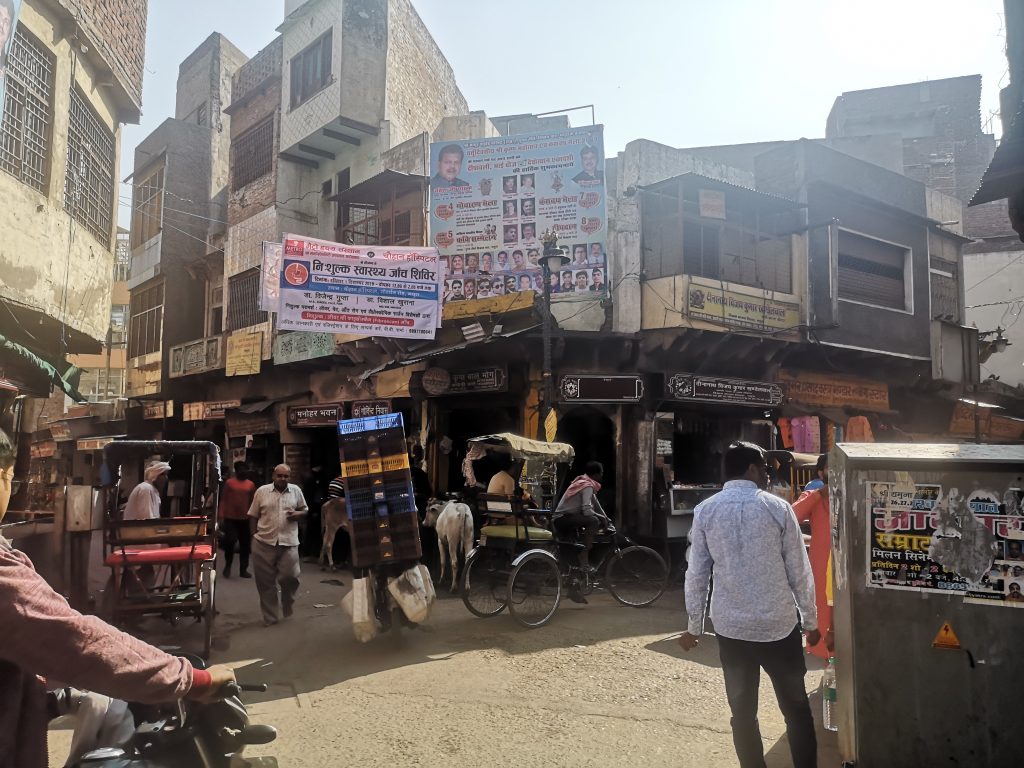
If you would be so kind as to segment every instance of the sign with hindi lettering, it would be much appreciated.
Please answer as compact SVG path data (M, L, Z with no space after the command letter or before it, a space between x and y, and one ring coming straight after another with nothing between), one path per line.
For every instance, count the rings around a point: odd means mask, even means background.
M332 355L335 349L334 335L329 333L292 332L276 335L273 346L273 359L275 365L303 361Z
M779 301L764 295L753 295L725 289L719 286L696 282L691 278L687 291L687 313L690 318L701 320L724 326L760 330L786 331L795 329L801 324L799 304Z
M344 404L339 402L319 403L305 405L287 406L287 422L289 427L308 427L327 426L336 427L338 421L344 419Z
M781 405L783 395L781 387L777 384L765 382L705 376L689 373L677 373L670 377L666 383L666 394L673 399L684 401L698 401L769 407Z
M287 234L284 238L278 314L278 329L326 333L343 333L396 338L433 339L441 322L440 305L442 280L438 251L433 248L378 246L361 247Z
M780 370L775 379L781 384L786 395L792 401L812 406L850 408L863 411L885 412L889 410L889 392L887 383L845 376L838 376L800 371L790 371Z
M563 130L483 139L435 143L430 146L432 163L430 225L431 242L439 249L445 271L445 303L500 297L526 291L544 292L541 237L546 230L555 233L571 262L550 277L553 301L597 301L608 295L606 247L607 224L602 125Z
M262 332L249 333L241 332L231 334L227 340L227 349L225 369L225 376L255 375L260 372L262 359L263 339Z
M377 400L368 400L354 401L351 406L351 418L356 419L391 414L393 411L392 401L389 399L381 399Z

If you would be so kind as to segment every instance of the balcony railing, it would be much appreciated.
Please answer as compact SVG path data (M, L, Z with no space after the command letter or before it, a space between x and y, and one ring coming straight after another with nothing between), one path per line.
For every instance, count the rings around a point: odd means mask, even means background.
M224 335L216 335L195 340L170 347L170 363L169 378L175 378L202 373L224 368Z
M278 37L238 70L232 82L232 101L237 102L251 92L267 79L280 75L282 70L282 59L283 45L282 38Z

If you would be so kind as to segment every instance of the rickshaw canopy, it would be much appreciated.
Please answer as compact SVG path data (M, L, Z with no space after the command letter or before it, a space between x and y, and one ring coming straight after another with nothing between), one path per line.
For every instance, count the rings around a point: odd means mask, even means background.
M512 433L499 433L472 438L467 442L470 446L479 445L493 451L510 454L514 459L546 459L560 463L570 463L575 457L574 447L566 443L552 442L545 442L531 439Z
M222 479L220 453L217 444L207 441L148 441L116 440L103 446L104 460L115 473L124 460L142 458L152 455L174 456L179 455L200 455L205 454L210 458L214 477L218 482Z

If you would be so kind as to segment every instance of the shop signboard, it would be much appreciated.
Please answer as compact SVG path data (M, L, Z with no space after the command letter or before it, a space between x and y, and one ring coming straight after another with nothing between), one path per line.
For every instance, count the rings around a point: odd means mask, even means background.
M864 411L884 412L890 410L888 385L882 382L845 376L838 376L798 371L788 371L780 370L776 378L789 400L811 406L846 408Z
M165 401L145 402L142 407L143 419L150 420L169 418L173 417L174 413L174 402L171 400Z
M758 296L725 289L719 286L695 282L691 279L687 292L687 313L690 318L707 321L719 325L757 330L785 331L794 329L801 323L799 304L784 302L764 296Z
M446 393L450 395L459 394L506 392L508 388L508 379L507 366L490 366L479 368L452 371L450 385Z
M33 459L53 457L56 453L57 448L57 444L55 440L50 440L34 443L30 447L30 457Z
M775 383L727 378L702 376L690 373L678 373L671 376L666 383L666 394L673 399L683 401L693 401L745 405L760 407L773 407L781 404L783 395L781 386Z
M445 369L434 367L423 372L421 382L424 389L428 394L436 396L444 394L449 390L451 383L451 375Z
M559 389L562 399L567 402L639 402L643 397L645 390L643 378L638 375L603 376L598 374L564 375L560 380Z
M711 218L723 220L727 219L725 193L719 190L699 189L698 195L699 216L703 218Z
M79 439L76 444L77 451L89 451L100 450L108 444L113 442L118 438L115 436L104 436L100 437L94 437Z
M241 437L246 435L267 434L276 433L279 429L272 407L268 406L265 410L251 413L230 409L225 413L226 431L230 437Z
M443 280L437 249L431 248L380 246L354 246L288 234L284 236L278 312L279 330L353 334L396 338L433 339L441 321L440 299Z
M997 604L1010 607L1024 607L1024 519L1019 514L1023 491L1012 487L1004 496L991 489L977 488L963 496L957 488L927 483L868 482L866 490L871 514L868 518L868 585L872 587L943 594L961 594L970 602ZM967 536L992 553L989 567L972 578L948 569L940 563L947 537L963 541Z
M354 401L351 406L351 418L354 419L385 415L393 412L392 400L388 399L381 399L377 400L368 400Z
M541 262L543 232L557 233L559 242L571 260L552 281L552 302L599 300L607 296L609 283L605 248L607 227L604 169L603 125L561 130L472 140L439 142L431 145L431 177L430 228L431 243L440 250L444 272L444 303L509 296L526 291L544 292Z
M224 419L226 410L239 407L241 403L237 400L207 401L192 402L183 404L182 421L199 421Z
M273 350L273 360L276 365L297 362L329 356L335 352L334 334L328 333L300 332L281 333L274 339Z
M48 425L52 438L57 441L71 441L73 438L70 426L63 422L53 422Z
M250 333L235 333L228 337L225 368L225 376L231 376L254 375L259 374L262 360L263 342L263 332Z
M344 418L344 405L340 402L330 402L305 405L287 406L287 423L290 428L301 428L327 426L336 427L338 422Z

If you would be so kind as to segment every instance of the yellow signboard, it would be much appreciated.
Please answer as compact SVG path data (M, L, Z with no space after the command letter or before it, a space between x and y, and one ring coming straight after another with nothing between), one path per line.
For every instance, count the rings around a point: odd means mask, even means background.
M687 314L691 318L730 327L775 331L793 329L800 325L800 304L783 302L764 296L750 295L690 281L687 291Z
M847 407L859 410L884 412L890 410L888 385L882 382L843 376L837 376L797 371L789 372L780 370L776 377L790 400L806 405L826 407Z
M557 434L557 414L553 409L548 412L544 422L545 434L547 442L553 442Z
M250 333L234 334L228 337L225 371L225 376L237 376L259 374L262 360L263 332Z

